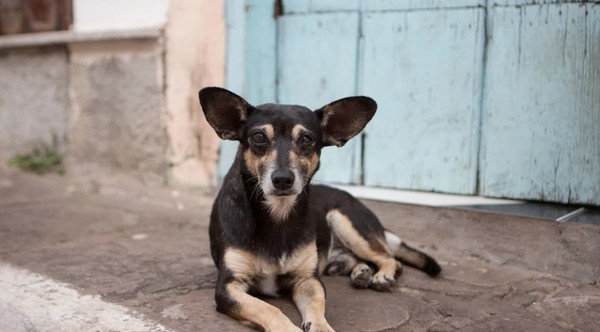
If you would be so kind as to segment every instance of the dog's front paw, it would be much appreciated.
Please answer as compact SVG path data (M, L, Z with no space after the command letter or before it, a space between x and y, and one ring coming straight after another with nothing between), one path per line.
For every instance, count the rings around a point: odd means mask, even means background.
M319 323L315 322L314 323L309 321L307 322L303 322L302 325L302 330L305 332L335 332L335 330L325 321Z

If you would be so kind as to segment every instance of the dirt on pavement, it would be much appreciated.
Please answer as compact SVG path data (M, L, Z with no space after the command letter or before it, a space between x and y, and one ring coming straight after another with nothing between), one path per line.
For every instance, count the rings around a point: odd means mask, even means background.
M386 227L398 233L406 242L427 252L439 261L443 271L439 278L433 279L414 269L405 268L394 292L386 293L353 289L346 277L323 277L327 292L327 318L336 331L600 331L600 226L558 222L455 209L364 201L380 218ZM67 283L83 294L99 295L103 300L128 307L175 331L233 331L250 330L233 320L216 312L213 296L217 272L210 257L208 238L208 218L212 202L212 194L189 190L175 190L156 185L147 185L119 176L103 176L92 179L56 176L36 176L0 168L0 261ZM268 300L280 308L299 325L300 317L289 299Z

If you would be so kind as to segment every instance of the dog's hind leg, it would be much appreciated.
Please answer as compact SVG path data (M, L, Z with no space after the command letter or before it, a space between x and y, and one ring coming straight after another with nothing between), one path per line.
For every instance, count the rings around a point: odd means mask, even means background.
M372 277L374 272L372 268L367 263L363 262L359 262L353 267L350 275L351 281L351 285L356 288L361 289L368 288L370 285Z
M355 255L345 248L334 248L328 256L327 264L325 270L325 275L336 276L345 276L349 275L352 271L353 267L358 263L358 261Z
M329 227L336 238L349 250L360 259L374 264L378 270L371 278L368 287L381 291L391 291L395 283L399 271L401 271L401 265L393 256L384 240L375 234L368 240L354 228L351 221L348 217L338 210L335 209L328 212L326 217Z
M350 276L352 286L361 289L368 288L374 273L373 268L363 261L357 258L355 255L345 248L338 248L331 251L325 270L325 274L332 276Z
M441 272L441 268L435 260L426 254L407 245L395 234L387 230L386 230L384 234L388 246L394 257L405 264L419 269L431 276L436 276Z

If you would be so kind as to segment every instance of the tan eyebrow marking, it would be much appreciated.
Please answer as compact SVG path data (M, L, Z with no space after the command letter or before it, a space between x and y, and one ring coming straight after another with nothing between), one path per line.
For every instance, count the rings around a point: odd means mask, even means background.
M305 127L299 124L298 124L294 126L292 130L292 138L294 141L298 140L299 137L302 132L308 131Z
M266 124L261 126L255 127L255 129L262 129L266 134L269 141L273 141L274 137L274 129L272 125L270 124Z

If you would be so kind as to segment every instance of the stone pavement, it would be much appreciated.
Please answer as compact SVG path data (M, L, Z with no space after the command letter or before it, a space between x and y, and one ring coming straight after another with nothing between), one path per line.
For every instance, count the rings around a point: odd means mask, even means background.
M92 298L116 305L132 315L174 331L235 331L250 330L214 310L213 295L216 271L210 258L207 231L212 195L190 191L176 191L155 185L145 185L121 176L105 174L92 179L52 176L40 177L0 168L0 265L33 273L73 288L80 299ZM437 258L443 269L442 276L434 280L411 268L405 268L395 292L387 293L352 289L346 277L323 277L327 292L327 318L336 331L600 331L600 226L556 223L550 221L470 211L367 201L387 227L398 233L408 242ZM39 304L32 309L17 305L32 293L25 282L23 297L9 300L0 293L0 308L21 308L17 314L0 310L0 331L56 330L75 313L63 312L48 326L33 320L49 308ZM74 319L82 331L101 330L102 315L90 320ZM279 299L271 300L299 325L299 316L290 301ZM0 272L0 289L11 291L10 277ZM85 312L88 305L80 305L79 311ZM121 330L136 330L124 324ZM56 301L55 305L59 308L63 301Z

